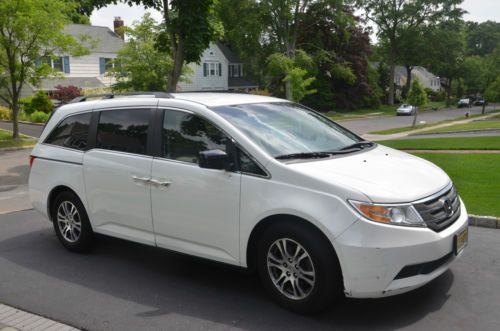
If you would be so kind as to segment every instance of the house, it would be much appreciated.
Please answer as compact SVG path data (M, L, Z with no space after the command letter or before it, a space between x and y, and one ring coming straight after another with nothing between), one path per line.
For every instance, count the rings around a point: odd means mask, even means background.
M425 68L421 66L414 66L412 70L412 80L418 79L424 88L428 88L436 92L441 89L441 85L440 78L430 72ZM405 86L407 81L407 72L405 67L399 65L395 67L395 73L394 82L397 88L401 88Z
M208 48L202 54L199 64L195 63L188 64L189 72L177 86L177 91L215 91L219 90L224 91L248 91L257 89L258 85L244 78L243 63L227 46L220 42L210 43Z
M22 93L22 97L33 95L37 91L41 90L49 93L55 89L57 85L67 86L72 85L85 89L97 89L107 87L114 83L114 78L106 75L110 68L114 65L112 60L117 57L117 54L124 44L123 35L117 33L117 28L123 26L123 22L120 17L116 17L114 22L115 32L107 27L96 26L81 24L72 24L66 25L63 29L63 33L73 36L78 41L83 40L83 45L89 49L89 54L77 57L64 54L56 58L42 58L37 61L41 63L44 62L60 73L62 77L42 79L40 86L35 87L30 85L23 89Z

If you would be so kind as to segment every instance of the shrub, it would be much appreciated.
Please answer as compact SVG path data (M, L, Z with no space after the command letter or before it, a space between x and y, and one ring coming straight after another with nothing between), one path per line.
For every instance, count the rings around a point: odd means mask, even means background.
M82 89L78 87L72 85L66 86L56 85L56 89L53 93L52 98L61 101L61 103L65 104L72 100L73 99L82 95Z
M19 101L19 106L20 110L25 112L25 113L29 115L35 111L32 107L31 104L33 98L31 97L24 97L26 98L21 98Z
M51 113L54 107L54 105L50 99L44 92L40 91L38 91L33 97L31 101L31 108L36 112L43 112L47 114Z
M9 109L5 107L0 106L0 120L10 120L11 118L11 113L10 109Z
M46 113L41 111L37 111L33 113L32 113L30 117L31 121L37 123L44 123L48 120L49 116L50 115Z

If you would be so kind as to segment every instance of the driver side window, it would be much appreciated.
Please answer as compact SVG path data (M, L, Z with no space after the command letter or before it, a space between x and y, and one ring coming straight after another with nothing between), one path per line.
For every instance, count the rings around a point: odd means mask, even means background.
M227 138L223 132L201 117L185 112L169 110L165 110L162 134L163 145L162 148L164 157L169 159L199 164L199 152L209 150L220 149L218 150L226 151Z

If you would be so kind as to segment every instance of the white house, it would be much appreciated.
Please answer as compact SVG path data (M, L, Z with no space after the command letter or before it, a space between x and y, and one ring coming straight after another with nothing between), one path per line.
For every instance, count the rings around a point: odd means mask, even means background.
M417 78L424 88L428 88L432 90L437 92L441 89L441 85L440 78L428 71L425 67L419 66L415 66L412 70L412 80ZM407 77L406 67L397 65L395 68L395 73L394 82L398 87L402 87L406 85Z
M63 29L63 33L73 36L77 41L84 40L83 43L89 50L89 54L77 57L69 55L62 55L56 58L42 58L37 61L47 63L54 69L62 74L62 77L54 78L47 78L42 80L40 86L36 87L28 85L22 92L22 96L32 95L36 91L41 90L47 92L53 91L57 85L67 86L71 85L86 89L104 88L109 86L114 83L114 79L106 74L113 65L112 60L117 57L117 53L122 47L124 43L123 37L107 27L96 26L81 24L68 24ZM123 25L123 21L117 16L114 23L115 29Z
M210 43L209 47L204 51L201 57L200 64L192 63L188 65L191 72L185 77L184 81L179 82L177 86L177 91L202 91L231 90L246 91L253 90L258 88L257 84L250 82L244 78L243 63L229 48L220 42Z

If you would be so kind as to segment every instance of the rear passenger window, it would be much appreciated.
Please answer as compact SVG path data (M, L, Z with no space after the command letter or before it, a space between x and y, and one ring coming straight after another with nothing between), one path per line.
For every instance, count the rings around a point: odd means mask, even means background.
M147 135L149 124L149 109L120 109L116 110L101 111L97 131L96 147L104 149L119 151L138 154L146 154Z
M88 135L91 116L91 112L88 113L76 114L65 119L52 131L45 141L45 143L53 145L60 146L83 151L87 150L88 144Z
M219 149L226 152L226 145L227 139L224 133L207 121L200 117L189 113L167 110L165 113L163 129L163 151L166 158L193 163L199 163L199 152L207 150Z

